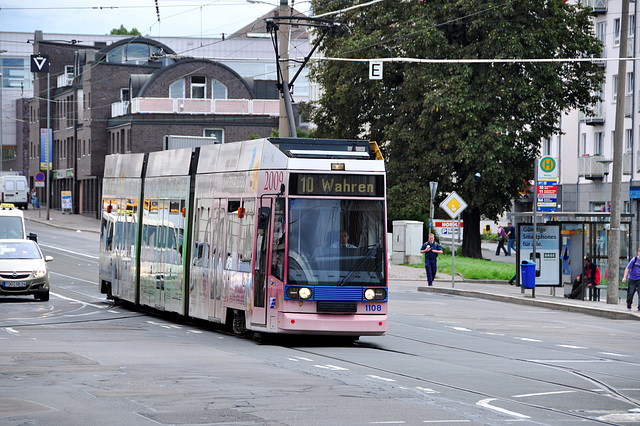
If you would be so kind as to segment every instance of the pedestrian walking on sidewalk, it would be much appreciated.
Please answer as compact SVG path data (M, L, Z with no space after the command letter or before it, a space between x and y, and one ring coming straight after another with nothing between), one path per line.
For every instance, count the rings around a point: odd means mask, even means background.
M497 232L498 240L498 245L496 251L496 256L499 256L501 248L504 252L505 256L509 255L504 245L504 244L507 238L507 236L504 229L499 224L498 226Z
M512 250L516 251L515 244L516 234L516 230L511 221L508 222L508 228L507 235L508 243L507 248L508 254L506 255L510 256L511 254L511 250Z
M632 309L633 299L636 292L638 293L638 311L640 311L640 265L639 261L640 253L640 248L639 248L636 256L632 258L625 269L624 275L622 279L622 283L624 283L629 279L627 294L627 309Z
M437 255L443 253L442 246L435 241L435 237L433 233L428 234L428 241L423 244L419 252L425 254L425 268L427 276L428 283L429 287L433 285L433 281L437 272Z

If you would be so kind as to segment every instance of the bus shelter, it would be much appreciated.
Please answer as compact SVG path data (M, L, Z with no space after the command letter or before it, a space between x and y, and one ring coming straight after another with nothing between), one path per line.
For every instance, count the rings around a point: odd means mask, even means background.
M610 212L560 212L538 213L536 221L536 251L534 260L533 247L533 212L513 214L517 227L517 266L526 260L535 262L535 287L551 287L554 295L554 288L572 284L573 280L584 271L583 259L587 258L598 266L601 272L601 285L607 285L608 265L608 244L610 225ZM632 252L631 242L633 214L622 214L620 222L620 250L619 277L622 278L627 262ZM518 270L517 279L520 285L521 276Z

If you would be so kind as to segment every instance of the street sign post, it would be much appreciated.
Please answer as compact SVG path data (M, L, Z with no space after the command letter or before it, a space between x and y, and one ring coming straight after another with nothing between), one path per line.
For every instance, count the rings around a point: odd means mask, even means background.
M439 206L448 213L450 217L454 220L467 208L467 204L454 190L445 198ZM452 289L455 285L455 239L453 233L452 235Z

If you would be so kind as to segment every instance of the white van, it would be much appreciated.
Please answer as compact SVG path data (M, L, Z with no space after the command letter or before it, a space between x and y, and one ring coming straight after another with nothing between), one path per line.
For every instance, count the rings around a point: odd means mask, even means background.
M2 194L0 202L5 203L10 203L17 207L28 209L29 199L29 189L26 177L21 175L2 175L0 178L0 190Z

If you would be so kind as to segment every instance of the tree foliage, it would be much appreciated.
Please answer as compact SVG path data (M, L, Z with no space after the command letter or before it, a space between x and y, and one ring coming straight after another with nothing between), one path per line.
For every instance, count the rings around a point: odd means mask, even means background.
M141 35L141 34L135 27L130 30L130 31L125 28L124 25L121 25L120 28L113 28L110 33L110 35Z
M561 113L576 108L586 111L597 99L596 93L603 79L602 69L591 62L435 63L384 62L383 80L368 80L368 62L317 61L309 76L322 85L324 92L320 100L302 109L318 127L315 136L342 138L362 137L377 141L383 148L387 162L389 215L393 217L426 218L429 207L429 181L439 181L436 205L453 189L470 205L463 215L465 222L463 255L481 258L479 222L482 215L494 219L505 212L533 176L534 159L538 156L541 140L559 132L558 121ZM339 19L349 30L326 36L320 48L326 58L516 59L576 58L598 56L602 46L593 35L588 11L577 5L561 1L529 0L498 2L487 0L388 0L339 14ZM352 6L354 2L346 0L313 0L313 10L319 14Z

